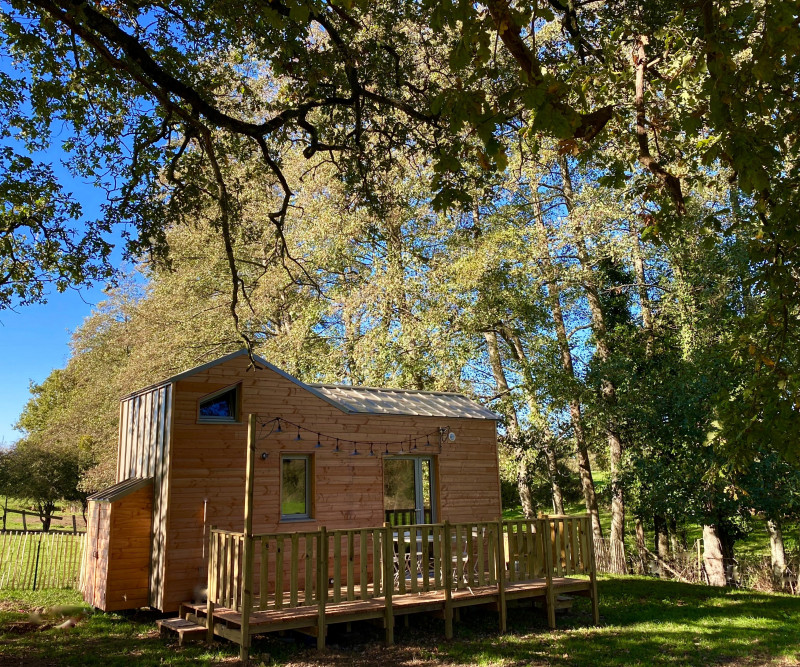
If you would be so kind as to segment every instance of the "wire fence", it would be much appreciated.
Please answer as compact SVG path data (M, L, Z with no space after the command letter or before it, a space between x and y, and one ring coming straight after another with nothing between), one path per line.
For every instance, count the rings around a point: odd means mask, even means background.
M594 540L596 565L598 573L617 574L623 572L675 580L687 583L709 583L703 548L703 539L697 539L690 545L672 545L667 556L660 556L645 548L642 552L628 548L626 557L620 553L613 553L608 538ZM799 595L798 576L800 569L800 554L787 554L787 566L783 572L774 573L768 556L741 559L731 558L724 559L726 586L768 591L782 591Z
M0 534L0 590L5 589L28 590L77 588L79 584L80 569L85 539L85 534L12 531Z

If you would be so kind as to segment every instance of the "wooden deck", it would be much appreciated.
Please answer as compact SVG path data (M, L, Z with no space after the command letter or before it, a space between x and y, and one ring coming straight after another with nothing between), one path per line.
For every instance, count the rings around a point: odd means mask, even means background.
M501 595L498 585L454 590L448 601L445 591L437 590L387 597L375 597L364 600L345 600L325 606L322 624L318 605L305 605L270 611L254 611L249 615L248 632L252 635L289 630L299 630L316 637L320 646L324 646L324 638L329 625L369 620L381 620L387 634L387 643L391 643L390 619L400 616L423 613L429 613L445 619L447 636L452 634L453 610L471 606L488 606L498 611L500 631L505 629L505 610L501 607L511 601L542 599L545 603L567 593L592 598L592 582L588 579L559 577L551 579L550 584L544 579L513 583L506 586ZM223 607L215 607L213 611L214 622L213 629L214 634L240 643L242 636L243 612ZM207 628L207 604L184 603L180 612L181 618ZM548 607L548 617L555 628L555 616ZM324 630L320 635L320 624Z
M243 660L247 659L252 635L285 630L299 630L316 636L319 649L324 647L328 625L375 619L383 624L387 646L393 643L394 617L429 612L444 618L446 638L452 638L455 609L471 606L486 606L497 610L499 631L505 631L508 602L541 599L547 610L548 624L554 628L557 596L567 593L591 598L594 622L599 622L594 555L588 517L549 516L531 520L397 526L344 530L252 535L212 529L209 544L208 603L181 605L180 618L205 628L210 642L216 635L239 643Z

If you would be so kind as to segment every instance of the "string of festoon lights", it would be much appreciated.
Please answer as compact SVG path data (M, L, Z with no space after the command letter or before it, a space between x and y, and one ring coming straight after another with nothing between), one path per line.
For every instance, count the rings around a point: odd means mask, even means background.
M377 456L431 453L436 447L441 454L443 441L448 438L451 442L456 440L449 427L440 427L433 431L419 436L410 436L401 440L387 441L365 440L355 440L327 434L295 423L281 417L277 417L264 421L258 420L259 432L256 437L256 441L264 440L274 434L289 434L294 442L313 442L313 449L317 450L331 446L333 453L348 453L352 456L364 455L372 457ZM268 452L261 452L262 461L269 456ZM436 444L431 443L433 438Z

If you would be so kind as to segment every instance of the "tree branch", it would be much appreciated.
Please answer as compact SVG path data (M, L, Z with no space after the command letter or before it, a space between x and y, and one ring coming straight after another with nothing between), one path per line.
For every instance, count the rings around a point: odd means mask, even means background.
M648 62L645 48L649 41L648 37L644 35L638 35L632 55L635 73L636 136L639 149L638 161L659 180L666 189L675 204L679 214L684 215L686 211L685 203L681 188L680 180L665 169L650 153L644 99L644 78Z

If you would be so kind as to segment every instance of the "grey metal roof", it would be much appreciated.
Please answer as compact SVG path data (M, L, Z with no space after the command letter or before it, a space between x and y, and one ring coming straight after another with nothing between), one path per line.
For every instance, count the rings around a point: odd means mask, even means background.
M461 394L444 392L394 389L322 384L310 384L310 386L331 400L344 405L350 412L358 413L485 419L498 420L498 415Z
M107 488L97 492L87 497L88 501L106 501L113 502L145 487L153 482L153 477L145 478L131 478L113 485Z
M345 413L392 414L397 415L487 419L498 420L499 416L461 394L446 392L360 387L341 385L305 383L275 366L257 355L253 355L253 360L258 364L276 373ZM155 384L127 395L123 399L190 377L197 373L248 353L245 348L212 361L180 373Z

